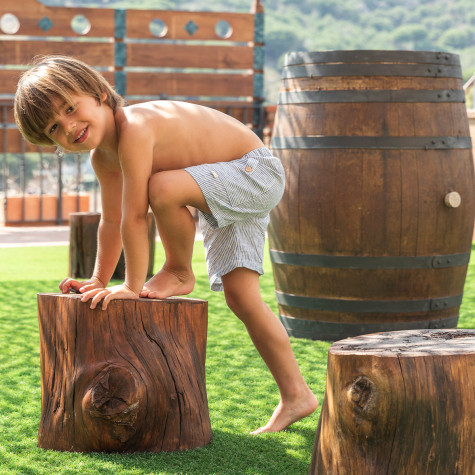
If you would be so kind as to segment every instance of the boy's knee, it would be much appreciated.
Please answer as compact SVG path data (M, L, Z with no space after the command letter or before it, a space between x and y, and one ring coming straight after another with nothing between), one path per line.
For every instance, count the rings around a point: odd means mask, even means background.
M174 191L174 187L171 180L167 179L167 174L164 172L159 172L152 175L149 180L148 187L149 202L152 207L162 207L171 205L173 203Z
M246 293L239 289L224 287L224 294L226 303L229 308L236 316L242 320L249 314L256 310L253 306L252 299L247 298Z
M224 287L224 292L225 300L227 305L233 313L238 314L241 307L241 298L237 292L232 289Z
M239 267L222 277L223 287L225 299L228 306L235 315L242 319L241 317L261 310L262 305L265 305L260 294L259 283L259 275L256 271L243 267Z

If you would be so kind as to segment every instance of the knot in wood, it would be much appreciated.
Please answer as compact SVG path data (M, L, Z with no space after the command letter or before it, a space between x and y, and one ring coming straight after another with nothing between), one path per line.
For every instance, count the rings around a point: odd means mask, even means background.
M341 396L342 398L338 415L339 424L342 434L348 435L366 444L378 439L377 421L379 412L378 407L379 392L375 383L367 376L361 375L356 377L344 387Z
M136 422L140 406L137 393L135 378L127 369L120 367L108 367L101 372L84 396L83 406L89 418L90 429L104 437L124 443L136 433Z
M362 411L367 412L371 409L374 391L373 390L374 385L370 379L365 376L360 376L355 379L349 390L349 396L353 403Z

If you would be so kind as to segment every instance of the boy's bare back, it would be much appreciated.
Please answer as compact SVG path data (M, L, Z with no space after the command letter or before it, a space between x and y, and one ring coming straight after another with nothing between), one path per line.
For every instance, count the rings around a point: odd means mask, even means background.
M206 163L235 160L252 150L263 146L261 140L245 125L233 118L221 112L202 106L183 102L169 101L155 101L130 106L118 109L115 114L116 129L118 134L119 144L124 140L132 140L136 130L142 138L144 134L152 150L152 173L162 170L182 169L186 167ZM142 144L138 142L135 146L140 149Z

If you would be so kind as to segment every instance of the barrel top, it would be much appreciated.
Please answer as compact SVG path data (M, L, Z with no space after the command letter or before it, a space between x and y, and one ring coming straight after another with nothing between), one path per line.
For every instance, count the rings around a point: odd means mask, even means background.
M337 63L341 62L348 63L407 63L430 64L460 66L460 60L459 55L445 52L423 51L381 50L338 50L334 51L298 52L288 52L285 57L284 66L288 66L312 63Z
M392 357L406 357L440 355L452 355L475 354L475 330L451 330L445 329L441 330L409 330L377 333L341 340L333 344L328 352L335 355L345 355L343 354Z

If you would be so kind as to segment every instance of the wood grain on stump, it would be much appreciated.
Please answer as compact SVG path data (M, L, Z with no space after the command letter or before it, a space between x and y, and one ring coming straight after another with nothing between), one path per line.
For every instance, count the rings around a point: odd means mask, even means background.
M42 411L38 437L38 447L63 451L98 452L148 452L175 451L200 447L209 443L212 437L208 409L205 379L205 364L207 329L207 301L179 298L163 300L142 299L136 300L115 300L109 303L107 310L90 309L89 304L81 302L80 295L38 294L38 306L40 337Z
M475 330L413 330L366 335L337 342L329 348L326 391L316 437L310 470L311 474L423 474L438 475L475 473Z
M70 214L70 238L69 261L69 275L74 278L82 278L87 279L91 277L93 273L97 250L97 238L101 214L96 212L78 212ZM153 213L148 213L147 220L148 228L149 250L149 263L147 275L152 277L155 252L155 245L156 227ZM123 250L122 252L112 278L112 279L125 280L125 258Z

